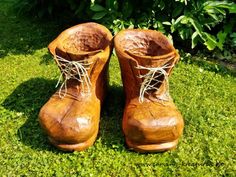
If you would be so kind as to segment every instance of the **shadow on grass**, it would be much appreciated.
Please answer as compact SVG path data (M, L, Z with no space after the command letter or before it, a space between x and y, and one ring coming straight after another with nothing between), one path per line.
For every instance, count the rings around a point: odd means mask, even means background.
M49 80L42 78L33 78L21 84L15 89L11 95L9 95L3 103L4 107L9 110L23 113L28 119L27 120L22 127L18 129L18 134L19 138L26 146L30 146L32 149L41 150L47 150L57 152L57 150L51 146L48 142L47 138L43 132L39 124L38 117L39 110L42 106L49 98L53 93L55 89L56 80Z
M31 54L35 52L35 50L47 47L48 44L62 31L67 28L71 25L69 22L67 23L60 19L52 20L47 19L41 20L31 17L22 16L18 16L16 12L11 9L14 9L14 1L4 1L0 3L0 22L1 20L0 27L0 57L3 57L9 54Z
M101 138L102 144L106 146L107 148L112 149L121 150L125 148L124 145L124 138L122 132L122 118L124 105L124 101L123 88L119 85L114 85L109 87L107 96L103 107L101 116L99 136Z
M47 65L53 62L54 62L53 57L49 52L45 54L44 54L41 59L40 64L41 65Z
M35 52L35 50L40 49L46 47L51 40L55 38L59 31L56 27L58 25L50 23L41 23L35 20L31 20L27 19L19 18L15 16L4 16L4 15L0 13L0 39L1 37L0 44L0 57L3 57L9 54L31 54Z
M57 153L62 152L51 145L47 139L47 135L43 131L40 126L38 119L38 114L40 109L46 102L55 91L56 80L49 80L42 78L33 78L21 84L15 89L11 95L9 95L3 103L4 107L9 110L23 113L28 119L20 129L19 127L18 134L19 138L25 145L30 147L36 150L42 150L51 151ZM114 86L109 88L106 101L105 101L102 112L100 124L100 129L99 136L102 140L102 144L106 145L109 148L113 148L119 146L123 146L123 139L121 129L122 107L123 96L122 92L122 88L118 86Z

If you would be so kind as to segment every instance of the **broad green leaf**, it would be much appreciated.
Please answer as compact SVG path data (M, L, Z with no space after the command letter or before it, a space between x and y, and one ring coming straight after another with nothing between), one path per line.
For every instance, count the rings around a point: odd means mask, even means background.
M206 38L210 40L214 43L217 44L217 42L215 36L212 35L208 33L204 32L204 34L208 37Z
M233 4L233 5L229 7L229 13L236 13L236 4Z
M199 24L198 21L191 18L190 17L190 21L193 26L200 37L205 41L206 40L203 34L203 30L201 24L200 26L200 22Z
M185 16L184 15L181 19L181 24L188 24L189 22L189 17Z
M213 42L209 40L208 39L205 43L204 41L204 44L207 48L209 50L214 50L216 46L217 45Z
M172 17L174 18L180 15L183 10L183 6L181 4L176 7L175 8L172 13Z
M209 17L210 15L214 20L219 21L219 16L217 14L213 13L208 13Z
M158 27L158 22L156 22L158 21L154 22L153 27L155 29L159 28Z
M221 14L223 12L220 10L227 9L229 10L229 13L236 13L236 4L232 2L230 3L226 1L208 1L203 4L205 10L213 9L217 9Z
M217 45L222 51L223 49L223 45L227 36L227 33L225 32L220 31L217 35L217 37L219 41L218 40L218 45Z
M192 49L195 48L196 44L197 46L198 38L198 33L195 31L192 35L191 37L192 41L192 46L191 44Z
M181 22L182 19L186 17L183 15L179 17L175 20L175 25L176 25L180 22Z
M113 3L113 8L116 10L118 10L118 6L119 8L117 0L114 0Z
M162 0L159 1L159 6L158 6L162 11L165 7L165 2Z
M108 13L105 11L101 11L103 12L99 12L93 15L92 19L97 20L101 19Z
M100 5L96 4L94 4L94 5L90 7L91 10L95 12L107 11L106 10L106 9Z
M170 22L166 21L164 22L162 22L162 24L170 26L172 24Z
M181 28L183 29L179 30L179 34L182 40L183 39L184 40L189 39L189 38L192 33L192 29L188 28Z
M187 0L184 0L185 4L186 6L187 4Z
M207 24L205 24L206 27L210 30L211 30L211 27Z
M207 47L209 49L207 50L211 50L216 49L214 48L218 45L216 40L214 36L209 34L205 32L204 33L205 37L206 35L206 39L204 43Z
M236 32L235 32L229 35L231 36L229 37L236 38Z
M223 15L227 15L226 14L225 10L223 10L219 8L214 8L214 9Z
M226 1L208 1L203 4L205 10L206 9L215 8L215 7L224 8L226 9L230 7L233 3L230 3Z
M185 38L185 30L183 29L179 31L179 34L182 40L186 39Z

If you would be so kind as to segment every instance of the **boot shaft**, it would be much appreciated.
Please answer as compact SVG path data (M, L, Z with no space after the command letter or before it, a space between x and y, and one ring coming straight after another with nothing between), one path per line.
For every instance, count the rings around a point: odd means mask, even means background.
M124 30L117 34L114 40L117 56L118 56L122 73L122 77L125 93L128 100L139 96L141 103L145 97L152 99L165 100L169 100L168 87L168 77L175 64L178 60L179 56L177 52L173 46L163 34L159 32L150 30Z
M85 92L90 91L90 88L94 89L99 77L105 75L109 58L111 51L111 42L112 36L109 30L103 26L95 23L84 23L70 28L62 32L54 41L49 44L49 50L53 56L62 74L61 78L63 81L62 86L66 87L75 85L78 88Z

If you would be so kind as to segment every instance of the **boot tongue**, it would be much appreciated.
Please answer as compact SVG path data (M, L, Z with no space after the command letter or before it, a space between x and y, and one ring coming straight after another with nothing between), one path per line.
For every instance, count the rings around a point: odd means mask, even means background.
M67 76L73 79L68 79L68 84L74 85L75 81L77 83L82 78L83 81L81 81L82 85L83 86L79 88L82 88L86 92L90 90L89 86L91 78L91 73L98 60L99 59L97 54L103 51L104 50L84 51L72 51L68 50L66 51L59 47L56 47L55 51L56 57L55 55L55 60L57 63L65 79ZM82 84L85 83L84 85Z
M147 75L146 74L151 71L147 68L157 68L165 70L167 74L167 76L161 75L160 75L158 80L162 82L156 83L155 86L157 88L156 92L155 90L151 91L150 92L147 96L152 100L157 100L155 99L162 100L168 100L170 99L169 95L168 86L168 78L164 79L169 75L174 65L178 59L178 54L174 49L173 51L168 53L168 54L156 56L146 56L138 55L129 51L125 51L131 58L132 56L132 61L135 65L140 66L148 69L137 69L136 72L141 76ZM154 85L155 80L149 83ZM156 71L158 72L154 75L159 74L160 74L160 71ZM140 82L144 82L144 79L141 79Z

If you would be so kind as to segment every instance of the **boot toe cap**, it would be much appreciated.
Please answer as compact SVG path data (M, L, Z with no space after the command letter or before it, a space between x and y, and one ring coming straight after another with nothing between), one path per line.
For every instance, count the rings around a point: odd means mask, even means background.
M66 114L64 115L55 113L54 111L52 112L42 109L40 112L39 117L40 123L43 128L50 138L59 143L70 144L74 144L84 142L94 135L97 131L98 127L95 117L97 115L92 115L92 113L87 113L86 115L72 114Z
M129 139L131 139L136 142L147 143L167 142L170 141L175 140L179 138L182 132L182 126L183 124L179 118L175 117L162 117L164 118L149 119L151 118L140 120L138 120L134 118L130 118L127 122L125 127L127 128L124 131L126 135Z
M125 111L123 122L123 130L126 137L131 141L142 144L148 144L164 142L168 142L176 140L181 136L183 129L184 124L183 119L181 115L177 110L172 107L164 106L161 105L157 106L151 103L149 106L144 104L130 109L129 110L129 106Z

